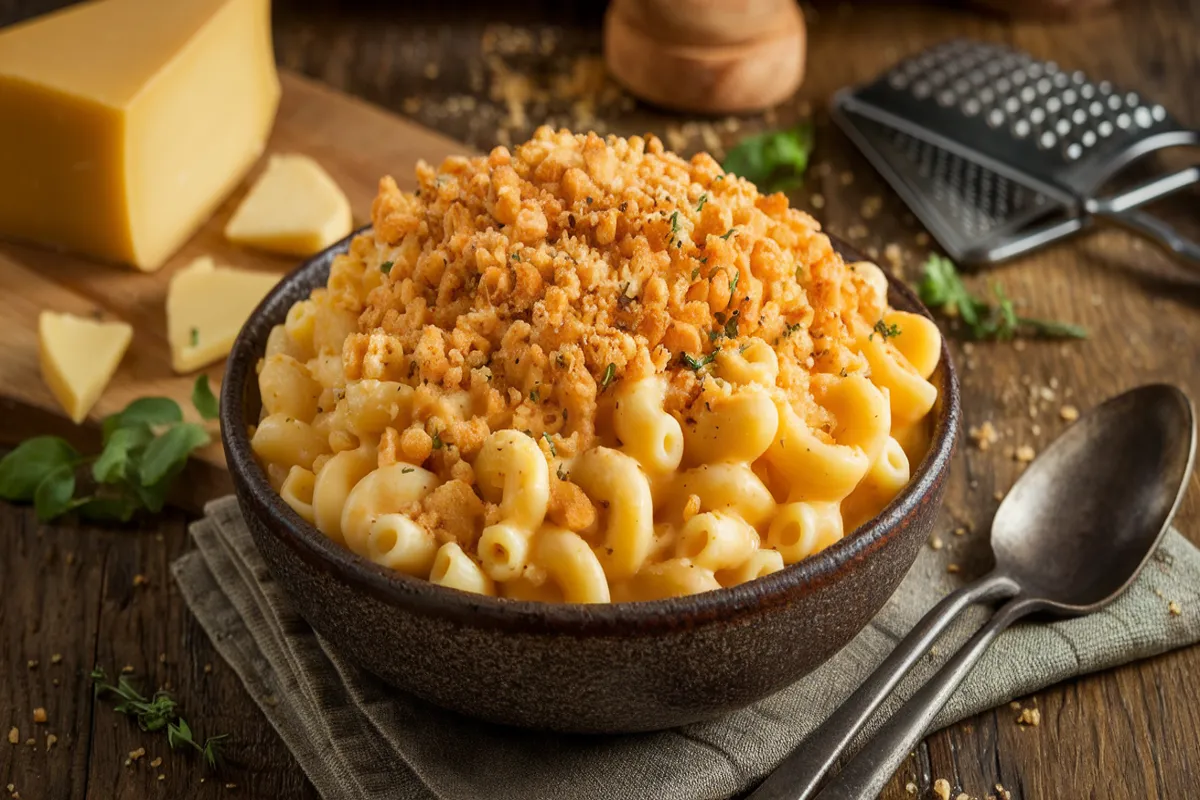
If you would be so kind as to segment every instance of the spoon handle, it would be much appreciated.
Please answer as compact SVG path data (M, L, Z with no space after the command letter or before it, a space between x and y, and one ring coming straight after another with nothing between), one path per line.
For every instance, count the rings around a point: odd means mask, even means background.
M971 671L980 657L1000 633L1018 619L1036 610L1037 604L1019 596L1008 602L920 689L882 726L875 736L842 770L818 796L816 800L857 800L877 796L924 733L955 690Z
M879 666L841 706L794 750L746 800L806 800L812 796L818 784L879 705L918 659L923 656L949 623L971 604L1014 596L1019 589L1011 579L994 572L949 594L926 614Z

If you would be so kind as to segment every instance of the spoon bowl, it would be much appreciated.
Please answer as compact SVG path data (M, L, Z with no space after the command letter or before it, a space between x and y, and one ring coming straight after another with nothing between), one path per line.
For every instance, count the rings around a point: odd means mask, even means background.
M1024 597L1038 599L1043 610L1072 616L1092 612L1121 592L1134 579L1164 533L1184 494L1196 447L1195 412L1190 399L1176 387L1156 383L1118 395L1089 412L1040 454L1009 492L993 519L991 539L998 570L1019 584Z

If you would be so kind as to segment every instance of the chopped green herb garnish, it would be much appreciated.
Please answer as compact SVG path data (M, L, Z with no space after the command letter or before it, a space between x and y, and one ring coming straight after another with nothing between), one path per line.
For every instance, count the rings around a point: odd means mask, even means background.
M529 396L530 401L537 404L540 400L540 396L539 391L535 389L530 391Z
M785 191L800 186L814 145L813 126L807 122L790 129L768 132L745 138L728 153L722 165L723 169L749 180L765 192Z
M872 339L877 332L885 340L900 335L901 332L897 324L887 325L882 318L873 326L873 331L868 338Z
M515 252L511 255L511 259L515 261L519 262L521 261L520 254L516 252Z
M716 349L714 351L699 358L694 357L687 353L681 353L681 360L684 365L693 371L697 371L714 362L717 354Z
M594 203L593 198L594 197L588 196L586 198L586 203L590 205L590 204Z
M408 474L413 472L416 470L412 467L406 467L402 469L402 474Z
M925 264L922 278L917 288L923 303L951 317L959 317L970 336L976 339L994 339L1005 340L1024 335L1047 338L1087 338L1088 333L1085 328L1073 324L1022 317L1017 314L1013 303L998 285L991 285L992 301L977 297L965 286L952 260L932 253Z
M727 338L733 339L737 337L738 333L738 319L740 315L740 310L734 310L734 311L724 325L724 333Z
M602 380L602 388L607 388L612 381L614 380L616 371L615 364L610 362L605 369Z
M544 431L542 435L547 443L552 456L553 457L557 457L557 452L556 447L549 433Z
M724 234L718 237L724 240L728 240L736 231L736 227L730 229Z
M785 323L785 329L784 336L789 337L793 334L798 330L802 328L802 323Z
M701 212L703 208L708 201L708 197L706 193L701 195L699 199L698 204L696 207L696 212Z
M564 466L560 463L557 467L556 474L559 480L564 481L568 480L569 476L564 470Z
M382 263L380 267L381 272L386 275L390 275L390 273L394 265L394 261L389 260Z
M691 279L693 282L698 278L700 271L700 267L695 267L691 274Z
M199 342L199 331L197 327L192 327L190 330L190 345L194 347L198 346Z
M435 451L443 448L444 444L440 436L440 431L432 433L432 447Z
M735 269L733 277L729 283L729 289L731 297L735 294L740 278L740 269Z
M679 217L679 210L674 210L669 218L671 228L671 232L673 235L679 232L680 228L678 217Z
M699 263L704 264L707 262L707 256L705 256L698 259Z

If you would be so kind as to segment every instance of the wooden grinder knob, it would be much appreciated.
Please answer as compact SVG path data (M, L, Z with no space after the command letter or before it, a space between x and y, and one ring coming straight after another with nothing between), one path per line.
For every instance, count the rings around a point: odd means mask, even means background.
M613 0L605 16L604 49L607 66L614 77L636 96L654 104L683 111L711 114L753 112L777 104L791 96L800 85L804 71L806 37L803 17L794 0Z

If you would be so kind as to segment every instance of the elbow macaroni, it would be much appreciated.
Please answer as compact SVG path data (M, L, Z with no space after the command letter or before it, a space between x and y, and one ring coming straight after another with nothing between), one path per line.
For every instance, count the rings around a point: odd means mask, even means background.
M924 316L888 308L886 275L871 263L844 264L809 219L740 179L725 178L707 155L685 162L663 152L657 140L585 137L542 130L513 154L500 147L483 159L448 159L439 171L419 166L420 194L405 194L385 178L372 210L373 228L332 263L328 285L294 306L270 334L258 374L263 410L250 444L286 504L333 541L385 568L463 591L527 601L590 603L650 600L730 587L766 576L826 548L876 515L902 490L927 443L942 336Z

